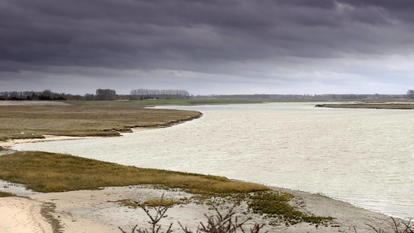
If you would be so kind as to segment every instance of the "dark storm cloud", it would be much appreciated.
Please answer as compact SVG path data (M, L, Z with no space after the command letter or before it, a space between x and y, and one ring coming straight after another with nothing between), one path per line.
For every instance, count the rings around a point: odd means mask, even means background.
M360 56L398 54L411 54L413 50L413 26L414 17L411 13L414 9L414 2L406 0L265 0L258 1L246 0L72 0L0 0L0 71L0 79L8 79L12 72L26 70L58 73L54 67L73 67L152 70L157 69L180 69L211 73L237 73L228 63L258 62L283 64L286 57L309 58L340 58L350 56ZM75 70L62 69L62 72L79 72Z

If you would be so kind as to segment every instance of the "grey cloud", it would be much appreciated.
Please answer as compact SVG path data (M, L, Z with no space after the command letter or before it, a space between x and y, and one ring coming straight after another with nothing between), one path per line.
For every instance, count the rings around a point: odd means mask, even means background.
M227 64L262 61L268 65L283 66L287 57L295 57L307 59L396 54L413 54L412 41L414 34L411 28L414 19L409 13L414 9L414 2L399 0L265 0L261 1L245 0L230 0L226 1L214 0L81 0L0 0L0 72L0 80L8 79L10 72L29 70L54 73L57 67L73 67L146 70L167 69L189 70L214 74L238 74L238 70L231 70ZM65 74L69 69L61 69Z

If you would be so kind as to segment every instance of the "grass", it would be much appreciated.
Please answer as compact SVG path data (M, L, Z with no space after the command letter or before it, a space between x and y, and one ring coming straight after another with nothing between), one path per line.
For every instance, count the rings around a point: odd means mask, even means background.
M74 136L117 136L121 132L127 132L134 127L149 127L164 126L199 117L201 113L194 111L151 109L129 106L125 107L119 106L104 107L90 106L69 106L0 106L0 140L34 138L41 138L45 135Z
M147 200L141 203L134 201L133 201L130 199L124 199L116 201L116 202L122 204L120 205L126 206L132 208L137 208L141 205L148 207L158 207L160 206L169 208L174 206L175 205L183 204L184 202L177 200L167 199L163 199L159 198L161 199L153 199Z
M0 198L3 197L9 197L16 196L14 194L6 192L0 192Z
M180 201L169 199L151 199L144 202L143 203L144 206L153 207L161 206L166 207L173 207L171 206L182 204L182 202Z
M324 104L316 105L316 107L336 108L354 108L373 109L414 109L414 104L410 103L404 104L398 104L388 103L390 104L384 103L364 103L362 104Z
M265 192L257 192L252 194L248 199L248 207L254 212L252 213L262 214L268 217L275 218L280 218L287 224L296 224L301 222L305 222L317 225L323 224L327 224L328 222L334 220L330 217L326 217L310 215L300 211L289 203L293 197L293 195L288 193L282 193L271 191Z
M6 149L0 146L0 151L6 150Z
M192 193L202 194L207 193L245 193L258 191L269 190L266 186L251 183L236 181L223 177L185 173L153 169L148 169L126 166L68 155L42 152L14 152L16 153L0 156L0 179L22 184L26 185L26 187L35 191L44 192L57 192L77 190L89 190L107 186L123 186L143 184L161 185L168 188L180 188Z
M282 222L289 225L301 222L306 222L318 225L322 224L326 225L333 218L309 215L300 211L290 204L290 200L294 197L290 194L271 191L267 186L251 183L231 180L224 177L177 172L163 170L139 168L131 166L126 166L68 155L43 152L16 152L12 154L0 156L0 179L16 183L24 184L27 188L40 192L59 192L79 190L93 190L111 186L122 186L147 184L169 188L179 188L190 193L210 197L228 197L230 201L238 202L246 201L250 210L254 213L261 214L272 219L277 219L278 223ZM135 208L142 204L149 207L159 206L168 207L186 202L180 200L158 199L148 200L142 203L138 203L128 199L116 201L123 205Z

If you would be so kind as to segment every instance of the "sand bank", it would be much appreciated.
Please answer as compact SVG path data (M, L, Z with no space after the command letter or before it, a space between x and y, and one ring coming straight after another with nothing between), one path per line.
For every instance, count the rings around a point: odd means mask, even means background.
M191 198L192 195L178 190L165 190L153 188L149 186L130 186L126 187L109 187L102 190L62 192L58 193L38 193L28 195L27 198L17 197L0 198L0 227L8 233L17 232L21 233L30 232L54 232L58 229L65 233L92 232L120 232L118 226L128 231L136 224L143 227L148 226L147 218L141 209L135 209L123 206L116 201L127 199L142 201L159 198L163 193L167 199L179 200L184 198ZM353 232L355 226L359 232L371 232L366 224L388 227L389 217L355 207L350 204L328 198L324 196L289 190L296 196L295 201L300 204L302 210L318 215L331 216L336 219L328 226L315 226L303 223L288 227L283 225L275 226L266 225L267 232L309 232L322 233L335 232ZM168 217L163 220L164 227L174 222L173 228L179 232L178 221L193 229L201 222L205 220L204 214L214 214L208 205L191 202L190 203L173 206L168 212ZM236 210L241 219L252 217L250 224L254 222L261 223L268 223L267 219L257 214L245 213L246 205L242 203ZM45 210L45 206L53 207Z
M14 139L6 141L0 141L0 147L7 148L12 148L15 144L29 143L44 142L49 141L68 140L80 139L89 138L94 138L92 137L88 137L68 136L62 136L48 135L44 135L43 134L44 138L38 138L18 139Z

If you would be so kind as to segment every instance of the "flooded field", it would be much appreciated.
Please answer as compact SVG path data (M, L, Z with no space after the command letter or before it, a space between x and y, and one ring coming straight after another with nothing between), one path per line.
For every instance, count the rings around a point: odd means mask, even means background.
M204 114L202 118L171 127L141 131L119 137L47 142L17 145L14 149L25 150L38 150L65 153L128 165L226 176L231 178L322 194L372 210L400 217L414 217L414 119L414 110L334 109L314 108L314 103L272 103L262 104L188 106L171 106L167 108L198 110Z

